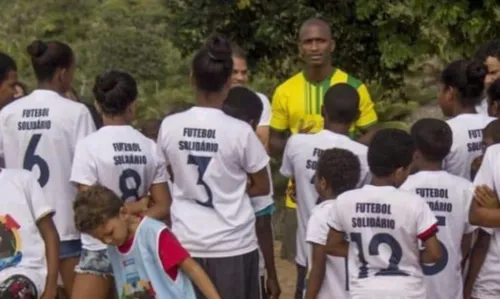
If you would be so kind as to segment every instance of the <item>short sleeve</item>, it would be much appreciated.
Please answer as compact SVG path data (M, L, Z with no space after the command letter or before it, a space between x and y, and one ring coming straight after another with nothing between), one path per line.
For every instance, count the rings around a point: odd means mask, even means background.
M280 173L284 176L289 178L293 177L294 171L293 167L292 158L291 156L294 145L295 136L291 136L288 140L286 144L282 159L282 161L280 169Z
M162 160L165 164L166 166L170 164L167 155L165 148L165 145L166 141L164 137L165 131L165 120L164 120L161 125L159 130L157 142L157 154Z
M243 169L250 174L256 173L264 168L268 165L270 159L265 149L255 133L249 126L244 127L248 130L242 144L241 143L243 153L242 162Z
M159 152L158 147L155 142L151 140L152 151L151 152L154 158L155 164L155 171L153 180L152 184L158 184L168 182L169 178L166 168L166 164L162 156Z
M33 217L37 222L46 216L55 212L54 207L51 206L46 198L42 189L34 175L31 173L26 173L27 177L27 192L28 198L27 198Z
M357 90L360 97L360 106L359 104L360 115L356 123L356 127L361 128L365 128L370 126L376 123L378 119L371 97L365 84L361 84Z
M312 214L308 222L306 236L306 241L312 243L322 245L326 245L329 227L325 218L321 213L321 210Z
M264 95L260 93L258 93L258 95L262 102L263 106L263 108L260 120L258 126L269 126L271 121L271 106L269 101L267 97Z
M327 225L331 228L339 232L343 232L347 229L346 228L343 222L342 215L342 204L341 204L339 199L337 198L333 204L328 212L327 221Z
M184 249L180 243L173 235L168 228L164 228L161 232L158 241L158 254L163 267L166 272L170 271L178 266L185 260L190 257L189 253Z
M82 104L82 108L80 112L79 117L76 123L76 126L74 136L74 143L72 144L75 144L80 140L92 133L96 130L95 127L94 121L88 109Z
M289 129L289 119L287 98L282 92L279 86L275 92L272 99L271 120L270 126L274 129L282 131Z
M438 228L437 227L437 220L434 214L425 200L421 200L421 198L415 198L416 206L416 211L417 219L416 217L417 233L417 237L421 240L425 240L432 235L437 232Z
M97 167L94 159L89 150L86 140L82 140L77 143L75 150L71 172L70 181L74 183L79 184L91 186L95 184L98 180Z

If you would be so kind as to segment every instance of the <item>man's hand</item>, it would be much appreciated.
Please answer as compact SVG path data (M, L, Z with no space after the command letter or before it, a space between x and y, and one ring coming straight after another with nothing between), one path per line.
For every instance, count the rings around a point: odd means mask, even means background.
M277 299L280 297L281 291L277 278L268 278L266 284L267 293L268 293L270 299Z
M481 185L477 187L476 188L474 192L474 197L477 203L481 206L487 208L499 208L500 206L498 199L494 191L489 188L489 187L485 185Z

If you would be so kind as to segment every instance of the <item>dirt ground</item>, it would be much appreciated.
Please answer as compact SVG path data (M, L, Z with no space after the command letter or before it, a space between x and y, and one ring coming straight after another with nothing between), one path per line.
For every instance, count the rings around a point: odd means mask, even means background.
M296 270L294 264L290 263L289 261L283 260L280 257L281 241L275 241L274 246L275 250L275 254L276 266L282 293L281 294L280 299L293 299L294 289L295 291Z

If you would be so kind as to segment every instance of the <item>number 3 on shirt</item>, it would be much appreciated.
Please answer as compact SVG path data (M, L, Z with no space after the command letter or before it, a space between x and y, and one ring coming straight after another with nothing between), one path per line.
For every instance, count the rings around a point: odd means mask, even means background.
M403 252L401 247L397 240L392 235L385 233L379 233L374 235L368 245L368 254L372 256L379 255L379 247L382 243L388 245L391 251L391 254L388 261L388 267L377 272L374 276L408 276L408 274L398 268L398 264L401 262ZM361 233L351 233L350 236L352 242L356 243L358 250L358 255L361 265L358 278L364 278L368 277L368 269L363 250L362 237Z
M49 179L50 173L49 169L48 164L43 158L35 153L38 144L41 138L42 134L34 134L29 141L28 145L23 161L23 168L27 170L32 171L35 165L39 167L40 175L38 181L41 187L44 187L47 183Z
M198 177L197 184L203 186L207 194L208 199L204 202L195 199L197 203L205 207L214 208L213 203L213 199L212 192L209 186L204 182L203 177L211 160L211 157L200 156L188 155L187 164L196 165L198 170Z

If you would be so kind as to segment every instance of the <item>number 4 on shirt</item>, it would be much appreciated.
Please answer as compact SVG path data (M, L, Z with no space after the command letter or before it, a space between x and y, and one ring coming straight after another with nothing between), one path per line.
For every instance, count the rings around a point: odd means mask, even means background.
M208 199L204 202L197 199L195 199L197 203L205 207L214 208L213 203L213 199L212 192L209 186L204 182L203 177L206 171L211 160L211 157L189 155L188 157L187 164L196 165L198 170L198 177L197 184L203 186L207 194Z
M35 153L37 146L40 141L42 134L34 134L29 141L28 145L23 161L23 168L27 170L32 171L35 165L39 167L40 175L38 181L41 187L44 187L47 183L49 179L50 173L49 169L48 164L43 158Z

